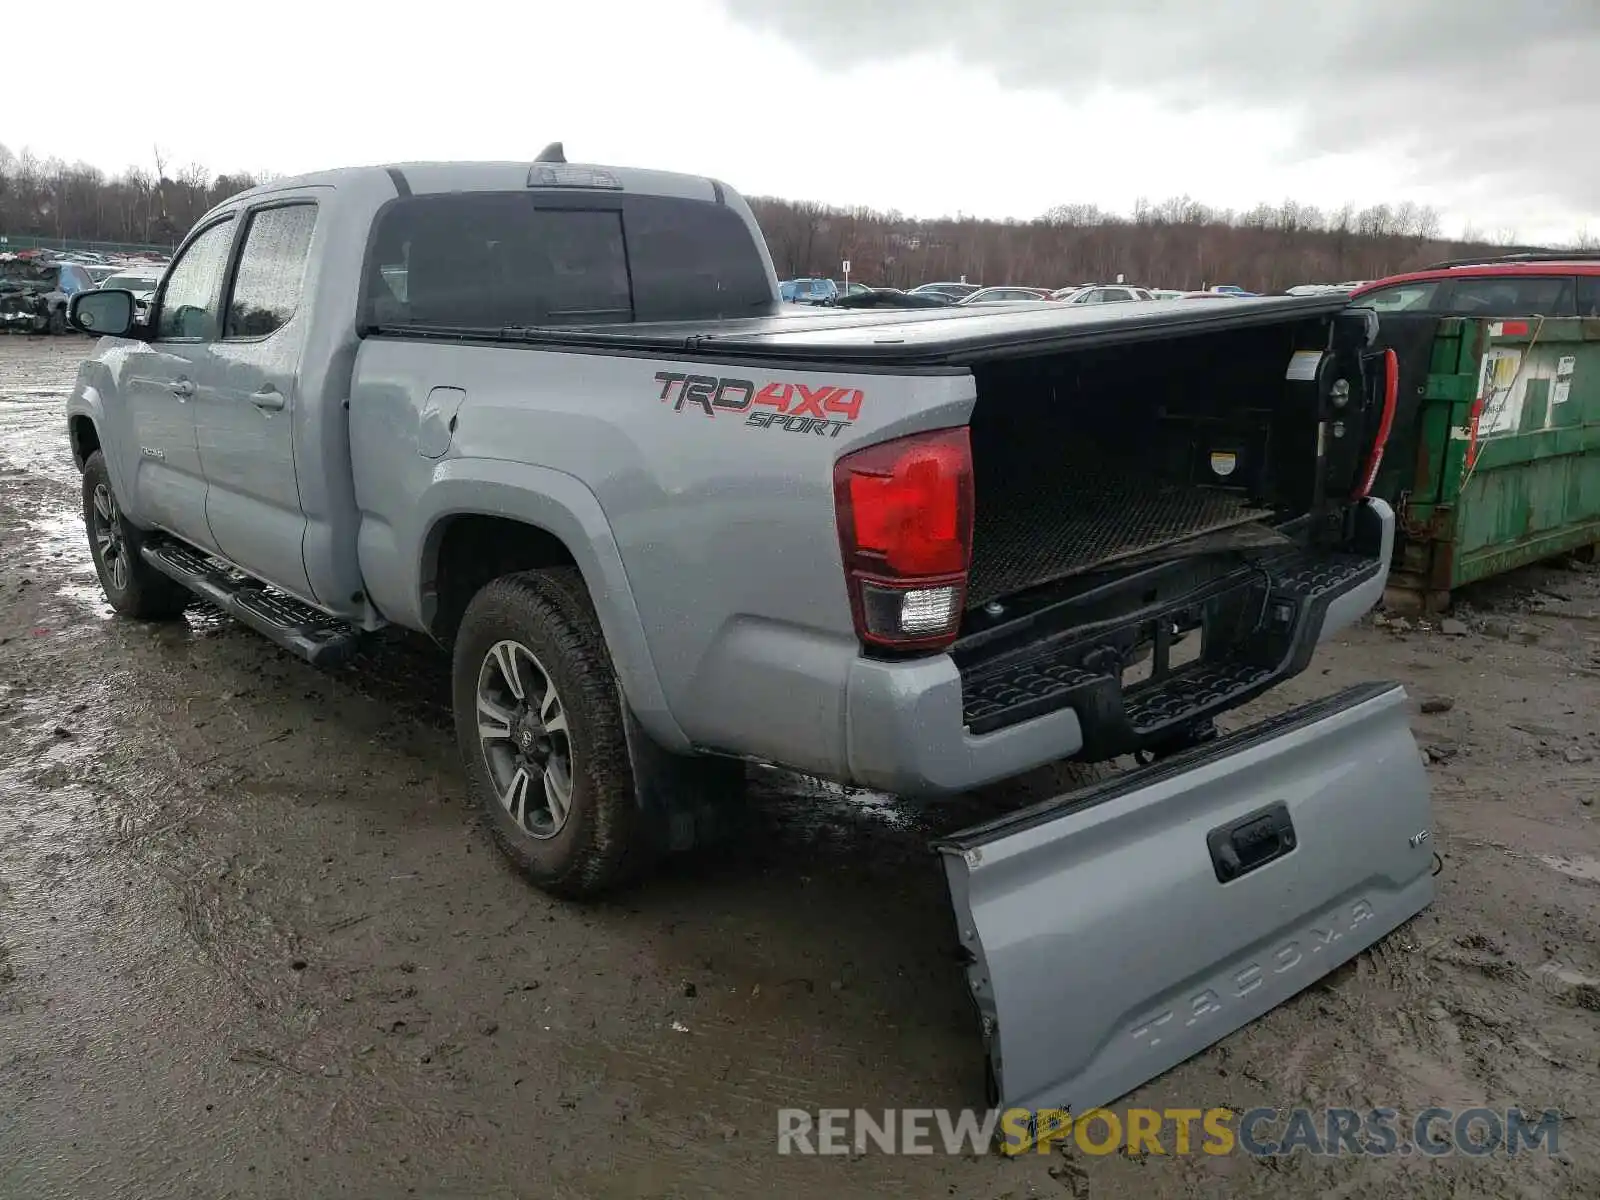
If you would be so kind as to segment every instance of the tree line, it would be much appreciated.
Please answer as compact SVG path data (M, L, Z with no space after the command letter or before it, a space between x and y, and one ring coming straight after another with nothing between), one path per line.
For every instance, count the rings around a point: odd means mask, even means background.
M1292 201L1243 210L1215 209L1184 195L1156 203L1141 199L1130 214L1112 213L1092 204L1062 204L1033 220L915 219L898 213L759 197L750 202L769 243L779 277L840 276L842 261L851 261L851 279L874 285L904 287L935 280L1057 288L1074 284L1114 282L1119 275L1135 285L1191 289L1223 283L1274 293L1299 284L1369 280L1453 258L1515 249L1516 232L1507 230L1488 238L1468 228L1460 239L1444 239L1437 210L1412 203L1326 210Z
M159 150L153 152L151 168L133 166L115 176L84 163L69 164L58 158L42 158L27 148L15 153L0 144L0 234L34 236L59 239L174 245L211 206L261 181L255 176L243 173L217 175L197 164L174 167Z
M781 277L839 276L844 259L852 263L852 278L881 286L909 286L936 279L1052 287L1113 281L1120 275L1132 284L1190 289L1227 282L1262 291L1281 291L1295 284L1377 278L1443 259L1506 250L1515 240L1514 230L1486 237L1469 230L1455 240L1443 239L1438 211L1412 203L1324 209L1291 201L1241 210L1212 208L1185 195L1155 203L1141 199L1127 215L1084 203L1060 204L1033 220L917 219L899 213L760 197L751 201ZM14 153L0 144L0 233L50 238L173 245L213 205L263 180L249 173L214 174L197 163L174 168L157 149L150 167L133 166L115 176L90 165L40 157L27 148Z

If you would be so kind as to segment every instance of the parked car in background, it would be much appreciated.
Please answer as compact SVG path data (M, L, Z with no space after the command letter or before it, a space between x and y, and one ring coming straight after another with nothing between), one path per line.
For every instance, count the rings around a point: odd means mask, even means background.
M1351 295L1352 304L1385 312L1424 313L1443 316L1501 317L1600 317L1600 256L1588 257L1576 252L1553 252L1546 257L1524 254L1442 263L1424 270L1388 277L1357 288Z
M861 282L847 282L835 280L834 283L840 298L867 294L874 290L871 286Z
M1159 300L1170 300L1182 298L1185 294L1182 290L1172 289L1149 289L1152 299Z
M120 269L100 282L99 287L103 289L125 289L134 294L137 320L141 323L147 318L150 304L159 285L162 275L161 269L128 267Z
M75 294L93 289L94 285L85 268L76 264L42 260L38 257L0 256L0 329L59 334L67 331L68 304Z
M945 296L952 301L958 301L975 292L981 290L979 285L955 282L931 282L910 289L910 294L918 294L933 293Z
M869 308L916 308L947 307L957 303L941 293L931 292L914 293L895 288L868 288L858 292L853 287L851 293L838 299L835 307L846 309Z
M1010 286L982 288L956 302L964 305L1047 301L1051 294L1045 289Z
M786 302L815 305L833 305L839 297L839 291L832 279L822 278L804 278L787 281L780 285L781 299Z
M1215 300L1223 300L1247 298L1224 292L1201 290L1203 291L1192 291L1183 293L1179 298L1186 300L1202 299Z
M1087 285L1074 289L1064 289L1051 294L1051 298L1068 304L1094 304L1149 301L1155 298L1149 290L1125 285Z
M1240 297L1255 297L1261 294L1249 291L1237 285L1227 284L1214 285L1207 290L1215 293Z

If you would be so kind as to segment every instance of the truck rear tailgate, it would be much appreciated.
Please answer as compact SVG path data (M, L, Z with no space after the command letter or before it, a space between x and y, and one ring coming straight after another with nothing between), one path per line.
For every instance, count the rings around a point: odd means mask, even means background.
M1431 810L1424 768L1410 731L1402 687L1382 683L1357 686L1147 767L960 832L940 843L972 989L982 1020L995 1098L1003 1107L1084 1111L1114 1100L1266 1012L1384 936L1426 906L1433 898Z

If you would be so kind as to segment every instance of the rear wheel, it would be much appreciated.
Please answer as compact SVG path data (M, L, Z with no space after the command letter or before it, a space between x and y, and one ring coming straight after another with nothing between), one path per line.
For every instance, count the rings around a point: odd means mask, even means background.
M67 331L66 311L64 307L53 307L50 312L48 326L48 333L54 336L64 335Z
M122 615L145 619L163 619L178 616L193 598L190 592L146 563L141 555L142 533L128 522L115 494L102 452L97 450L86 460L83 477L83 513L92 556L106 598Z
M592 897L626 880L648 855L634 784L618 688L609 655L582 581L574 570L550 570L508 576L489 583L469 603L454 641L453 700L459 745L471 794L496 844L531 881L550 893L571 898Z

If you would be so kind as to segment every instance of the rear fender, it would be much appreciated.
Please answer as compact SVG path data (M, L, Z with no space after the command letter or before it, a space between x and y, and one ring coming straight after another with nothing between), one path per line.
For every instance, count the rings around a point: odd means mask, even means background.
M1112 1102L1275 1007L1384 936L1426 906L1433 898L1431 812L1425 771L1410 731L1403 688L1365 683L1151 766L968 829L940 843L970 983L981 1017L993 1091L1001 1107L1083 1112Z
M688 753L691 744L669 711L644 632L643 623L607 518L593 493L575 477L549 468L490 459L454 458L436 466L429 487L420 495L414 517L421 554L411 559L413 576L401 585L411 600L419 627L431 626L434 603L432 583L443 531L449 518L462 515L486 515L516 520L544 530L563 541L575 560L591 596L622 691L639 724L663 750Z

